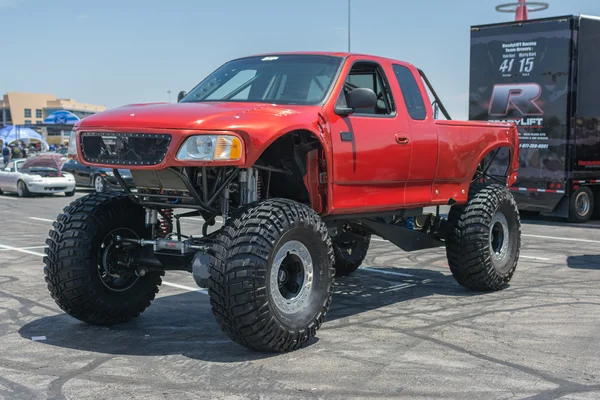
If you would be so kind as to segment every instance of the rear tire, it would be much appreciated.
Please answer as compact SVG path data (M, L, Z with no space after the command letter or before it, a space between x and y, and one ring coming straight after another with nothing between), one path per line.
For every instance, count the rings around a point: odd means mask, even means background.
M497 184L478 184L472 186L469 192L469 199L467 205L453 206L450 211L448 222L450 229L447 241L447 255L450 268L454 277L459 284L470 289L480 291L493 291L503 289L511 279L516 269L520 250L521 236L521 227L519 214L515 200L507 188Z
M594 196L591 190L587 187L579 187L572 195L570 198L569 211L569 222L576 223L584 223L590 220L594 212L595 201L594 200Z
M317 214L307 206L286 199L271 199L247 210L240 217L232 219L216 236L211 252L214 258L209 266L209 293L213 312L220 327L227 336L240 345L257 351L283 352L295 350L312 338L320 327L331 302L333 275L333 250L326 226Z
M335 260L335 276L347 276L356 271L363 262L367 254L369 248L371 236L370 234L362 232L348 232L353 236L347 237L343 236L347 233L343 232L333 240L333 245Z
M114 193L92 193L71 203L57 219L47 241L44 273L50 294L61 309L73 317L88 323L106 325L127 322L137 316L147 308L155 297L164 272L151 271L139 278L133 271L119 271L115 260L119 250L111 244L110 239L117 234L123 236L128 235L132 238L149 238L150 231L145 226L143 208L134 204L125 196Z

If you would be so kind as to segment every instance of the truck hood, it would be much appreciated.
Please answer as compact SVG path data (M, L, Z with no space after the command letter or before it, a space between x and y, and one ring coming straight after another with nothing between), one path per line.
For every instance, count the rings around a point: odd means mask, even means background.
M313 106L278 105L263 103L237 102L203 102L199 103L157 103L128 105L89 116L79 122L78 129L102 128L108 129L129 128L173 129L233 129L238 128L255 119L269 117L279 120L307 113L313 113L321 107Z

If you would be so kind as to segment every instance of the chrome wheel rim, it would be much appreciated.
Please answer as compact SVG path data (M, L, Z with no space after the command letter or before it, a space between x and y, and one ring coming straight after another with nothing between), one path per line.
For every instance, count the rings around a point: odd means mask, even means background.
M501 211L496 211L490 225L489 240L489 245L491 253L492 265L501 269L505 264L508 257L508 251L510 243L510 239L508 221L505 215Z
M104 185L102 177L98 176L97 176L94 181L94 187L97 192L101 192L104 191Z
M313 262L310 253L304 244L296 240L292 240L284 244L277 252L273 260L270 276L270 291L271 297L276 307L281 311L287 314L293 314L298 312L305 308L309 299L313 281Z
M18 195L19 197L23 197L24 193L23 182L19 182L18 185Z
M575 209L578 215L582 216L582 217L587 215L590 209L590 199L587 193L582 191L576 196L575 201Z

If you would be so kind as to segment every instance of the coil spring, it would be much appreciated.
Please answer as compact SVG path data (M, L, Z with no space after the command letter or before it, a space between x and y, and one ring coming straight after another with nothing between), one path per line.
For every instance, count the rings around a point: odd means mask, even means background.
M163 237L165 237L170 233L172 232L173 220L173 209L164 209L160 211L161 217L159 227L160 232L162 233Z
M262 197L262 179L260 175L259 175L257 179L257 200L260 200Z

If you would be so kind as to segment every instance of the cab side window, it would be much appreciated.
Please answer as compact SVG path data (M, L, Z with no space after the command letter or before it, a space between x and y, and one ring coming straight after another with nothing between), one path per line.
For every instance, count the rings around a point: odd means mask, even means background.
M343 106L347 106L347 97L352 90L358 88L367 88L373 90L377 96L377 104L375 107L366 109L365 108L357 109L355 115L365 115L390 116L395 114L395 108L389 85L380 66L372 62L356 62L352 67L344 85L343 91L338 100L338 105Z
M393 65L393 69L397 79L410 117L414 120L425 120L426 116L426 110L422 94L419 89L419 87L411 71L407 67L399 65Z

